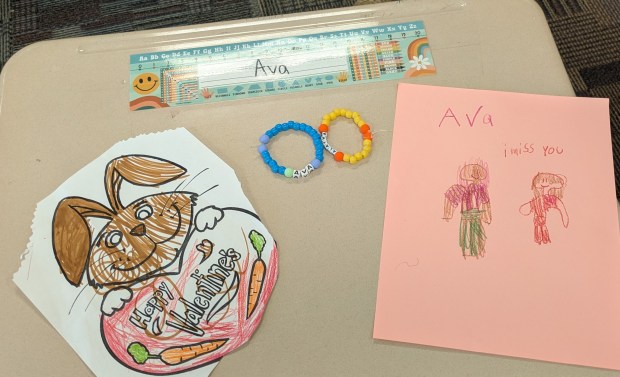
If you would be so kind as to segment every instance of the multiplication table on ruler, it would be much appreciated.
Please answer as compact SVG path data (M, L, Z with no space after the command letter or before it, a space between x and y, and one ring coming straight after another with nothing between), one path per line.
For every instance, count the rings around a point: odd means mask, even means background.
M130 56L130 108L134 110L205 103L260 96L359 84L435 73L435 68L424 25L421 21L282 38L150 53L135 54Z

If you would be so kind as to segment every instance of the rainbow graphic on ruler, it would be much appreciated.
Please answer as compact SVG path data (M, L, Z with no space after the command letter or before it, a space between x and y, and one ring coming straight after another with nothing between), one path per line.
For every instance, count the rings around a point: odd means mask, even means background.
M411 68L405 73L405 77L414 77L426 74L434 74L436 71L434 64L432 64L432 59L430 47L427 38L425 37L416 40L409 44L407 51L407 55Z
M356 29L351 29L282 38L150 53L130 55L130 110L138 110L206 103L310 90L330 88L411 77L435 73L435 68L424 25L421 21L417 21Z

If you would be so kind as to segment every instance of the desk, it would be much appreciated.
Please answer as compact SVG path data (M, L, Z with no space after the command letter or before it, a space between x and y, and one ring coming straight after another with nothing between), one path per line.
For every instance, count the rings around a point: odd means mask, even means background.
M235 169L248 197L280 246L280 277L261 325L248 345L222 359L213 376L409 376L415 374L439 376L471 375L482 376L612 376L615 372L373 340L372 331L397 81L236 101L135 112L128 110L128 54L175 46L174 41L195 38L211 41L226 37L229 30L263 29L275 24L283 31L307 18L291 15L270 20L224 23L186 29L144 32L37 43L16 54L1 73L0 148L3 157L0 205L5 211L0 221L3 261L0 271L6 286L0 294L3 340L0 349L3 376L87 376L90 372L68 345L10 281L30 236L30 225L36 204L71 175L118 141L144 133L184 126ZM336 20L356 20L356 25L370 25L392 18L422 19L426 25L438 73L404 82L558 95L574 95L543 14L533 0L427 1L381 4L313 14ZM358 167L338 166L331 161L309 179L298 183L272 176L255 152L256 138L273 124L291 119L314 124L333 106L363 110L364 118L377 129L372 157ZM304 138L292 139L280 156L293 164L306 158L295 153L295 143L304 151ZM355 149L343 139L342 148ZM317 235L310 239L301 236L309 233Z

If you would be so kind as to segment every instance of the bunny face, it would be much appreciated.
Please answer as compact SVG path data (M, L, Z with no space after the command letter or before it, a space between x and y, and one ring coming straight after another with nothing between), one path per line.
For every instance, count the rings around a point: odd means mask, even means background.
M97 236L90 251L88 276L91 284L100 286L131 283L143 277L149 276L168 266L175 260L182 249L191 225L195 194L187 192L171 192L144 197L137 200L120 210Z
M110 207L93 200L77 196L67 197L60 201L54 213L52 236L54 254L63 275L70 284L79 286L86 270L89 284L98 288L116 285L127 285L144 280L170 265L182 253L191 228L196 195L190 192L167 192L143 197L125 206L120 199L121 184L125 182L139 186L156 187L184 177L186 169L170 161L148 155L126 155L115 158L107 164L105 171L105 189ZM103 230L93 237L88 218L97 218L109 220Z

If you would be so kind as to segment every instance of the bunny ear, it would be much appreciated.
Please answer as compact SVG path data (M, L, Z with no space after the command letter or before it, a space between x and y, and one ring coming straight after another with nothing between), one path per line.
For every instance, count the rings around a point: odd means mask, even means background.
M186 169L179 165L167 160L151 156L141 155L127 155L116 158L107 165L105 181L107 196L114 211L120 211L123 207L120 201L119 192L121 184L123 179L135 185L144 186L155 186L167 183L180 177L186 173Z
M80 283L86 267L86 263L91 243L91 231L85 217L96 217L108 219L112 219L113 214L109 209L97 202L79 197L67 197L60 201L55 211L53 221L53 247L56 260L60 267L63 274L69 283L77 287Z

